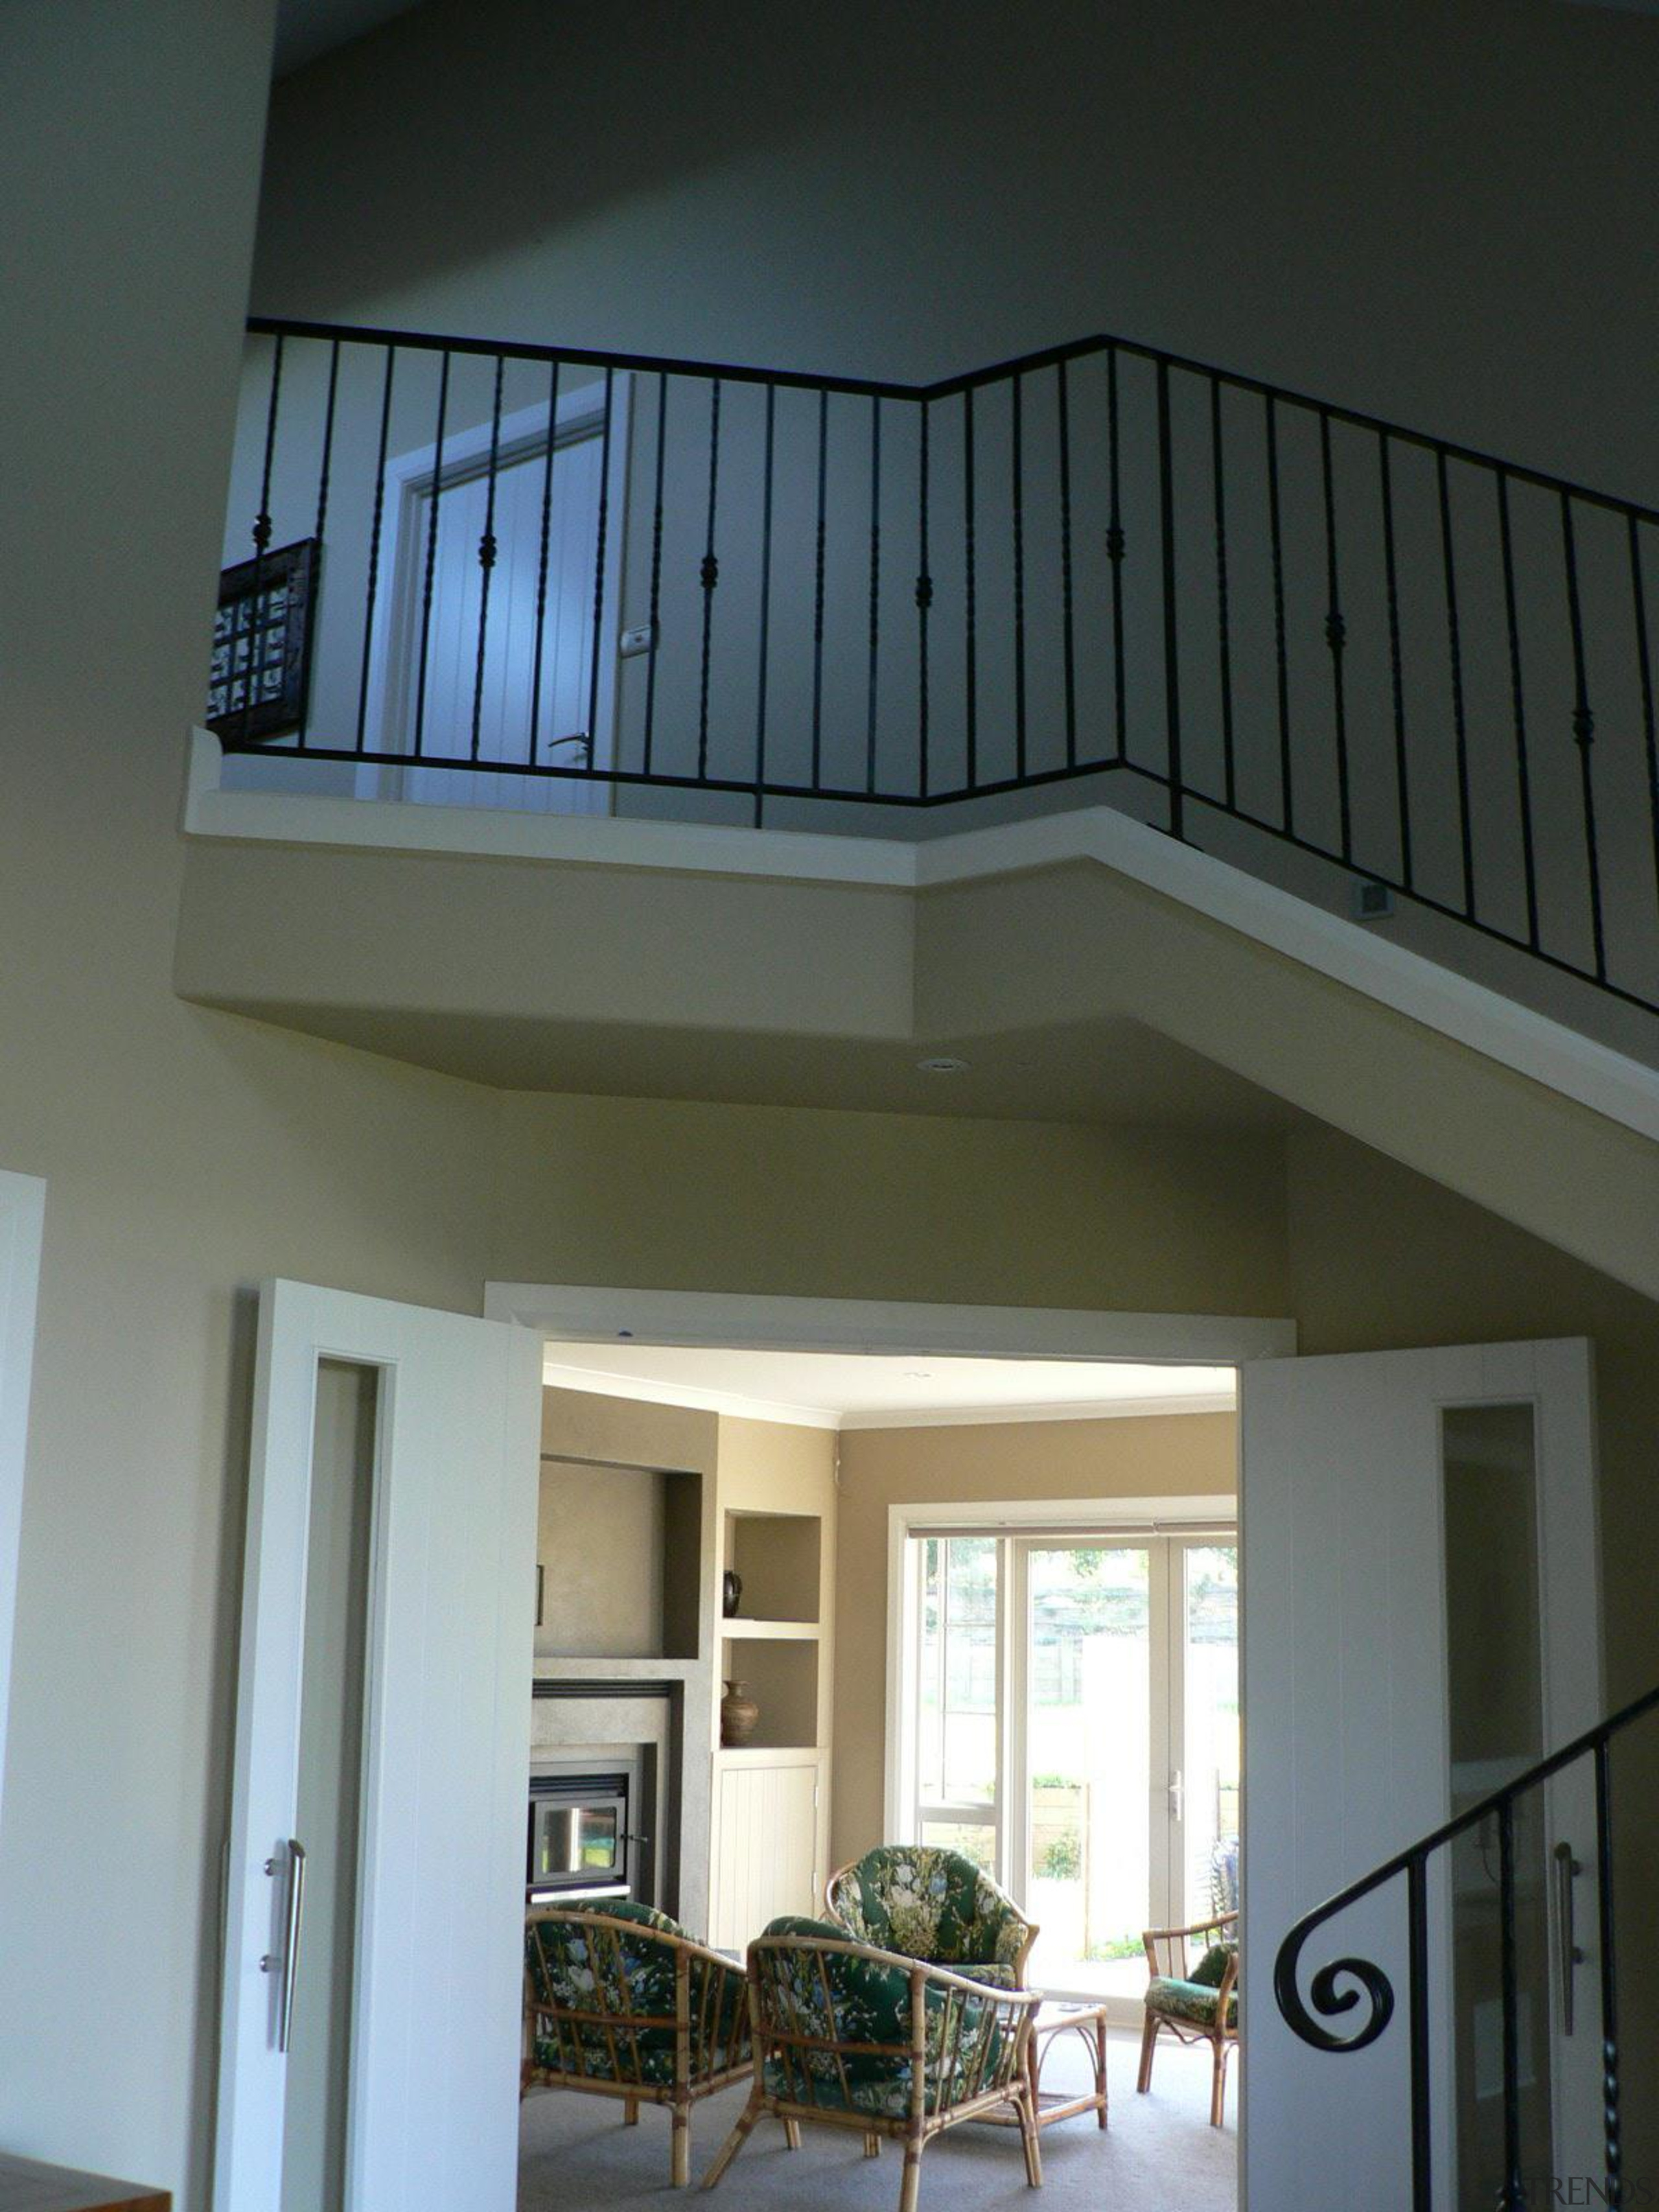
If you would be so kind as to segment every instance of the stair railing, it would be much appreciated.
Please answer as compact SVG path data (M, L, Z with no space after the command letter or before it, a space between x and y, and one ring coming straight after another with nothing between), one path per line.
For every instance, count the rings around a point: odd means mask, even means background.
M989 818L1103 797L1248 867L1269 851L1373 913L1399 897L1642 1009L1659 1011L1659 764L1648 591L1659 512L1361 412L1127 340L1097 336L927 385L257 317L251 323L209 719L229 753L301 757L354 794L638 811L880 834Z
M1273 1991L1279 2012L1296 2035L1319 2051L1355 2053L1378 2041L1390 2027L1398 2005L1389 1975L1374 1960L1345 1954L1316 1967L1304 1984L1302 1960L1310 1944L1334 1919L1365 1898L1402 1881L1405 1887L1412 2191L1410 2212L1434 2212L1434 2116L1431 2059L1430 1868L1455 1840L1492 1820L1498 1828L1504 2145L1498 2212L1523 2212L1529 2201L1522 2162L1521 2045L1517 1954L1516 1817L1518 1801L1549 1779L1588 1759L1594 1779L1602 2107L1602 2173L1595 2201L1616 2209L1625 2204L1614 1875L1611 1747L1615 1736L1659 1707L1659 1686L1618 1711L1318 1905L1294 1923L1279 1945L1273 1968ZM1346 2019L1363 2001L1364 2015L1341 2032L1324 2024ZM1570 1917L1562 1921L1557 1898L1558 1942L1570 1942ZM1574 1868L1557 1863L1556 1872L1570 1882ZM1564 1987L1571 1990L1571 1958Z

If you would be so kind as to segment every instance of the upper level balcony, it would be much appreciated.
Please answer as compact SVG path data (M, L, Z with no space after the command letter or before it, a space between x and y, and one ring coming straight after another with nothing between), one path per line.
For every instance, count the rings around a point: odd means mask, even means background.
M224 750L222 789L560 817L599 816L911 842L1106 805L1640 1058L1659 1058L1659 786L1648 604L1658 515L1614 497L1131 343L1094 338L925 387L258 319L250 328L208 719Z

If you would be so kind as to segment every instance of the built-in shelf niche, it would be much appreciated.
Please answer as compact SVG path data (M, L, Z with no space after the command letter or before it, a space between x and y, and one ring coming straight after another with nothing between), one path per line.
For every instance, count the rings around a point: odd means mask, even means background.
M817 1516L730 1510L725 1516L725 1565L736 1572L743 1583L738 1619L778 1625L799 1624L816 1626L819 1621L823 1522Z
M815 1635L810 1637L750 1638L741 1634L741 1622L726 1622L721 1644L721 1680L740 1680L760 1706L760 1718L747 1747L755 1749L809 1747L817 1743L819 1644Z
M701 1533L702 1481L699 1474L544 1455L542 1462L537 1559L540 1572L540 1615L534 1635L538 1663L550 1657L695 1660L697 1656L698 1557Z

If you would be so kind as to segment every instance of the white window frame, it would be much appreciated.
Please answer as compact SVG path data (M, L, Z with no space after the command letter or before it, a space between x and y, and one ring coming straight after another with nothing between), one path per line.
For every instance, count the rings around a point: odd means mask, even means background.
M921 1539L981 1532L999 1539L996 1650L997 1685L995 1794L990 1824L995 1831L998 1877L1019 1901L1029 1882L1029 1808L1024 1787L1009 1788L1009 1778L1024 1777L1029 1764L1029 1572L1031 1551L1074 1542L1151 1546L1152 1619L1160 1623L1169 1647L1152 1673L1151 1736L1154 1769L1162 1755L1173 1793L1175 1718L1184 1708L1184 1611L1174 1580L1176 1559L1185 1548L1207 1540L1239 1545L1237 1496L1217 1495L891 1505L889 1509L886 1736L884 1837L890 1842L921 1842L926 1822L985 1823L985 1806L921 1803L920 1771L920 1662L923 1598ZM1152 1813L1156 1785L1146 1807L1152 1852L1149 1909L1155 1924L1185 1921L1185 1796L1173 1818Z

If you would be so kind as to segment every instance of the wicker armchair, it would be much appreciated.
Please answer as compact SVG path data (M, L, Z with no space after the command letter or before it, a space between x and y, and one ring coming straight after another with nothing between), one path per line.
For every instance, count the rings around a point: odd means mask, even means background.
M801 2121L838 2126L862 2135L866 2156L878 2153L883 2136L902 2140L905 2148L899 2212L916 2212L922 2152L934 2136L963 2121L1012 2106L1019 2122L1029 2185L1040 2186L1042 2169L1026 2051L1039 1994L1003 1989L850 1939L836 1926L811 1919L789 1917L774 1922L748 1949L748 1976L753 2027L754 2081L748 2103L703 2180L704 2188L714 2187L763 2112L780 2118L787 2130Z
M526 1922L524 2051L520 2096L536 2088L572 2089L623 2100L624 2124L635 2124L641 2104L667 2105L672 2113L671 2179L677 2187L689 2180L690 2112L694 2102L747 2077L751 2070L747 1986L742 1967L693 1940L669 1916L622 1900L596 1909L551 1908L531 1913Z
M1143 1941L1151 1977L1146 1998L1138 2091L1149 2090L1158 2037L1166 2028L1182 2043L1207 2042L1212 2050L1212 2126L1223 2125L1227 2061L1237 2044L1238 1913L1233 1911L1187 1927L1144 1930ZM1194 1963L1193 1951L1202 1953Z
M999 1886L969 1858L949 1849L919 1845L888 1845L877 1848L832 1875L826 1889L826 1917L854 1940L1000 1987L1024 1988L1027 1960L1039 1931Z

